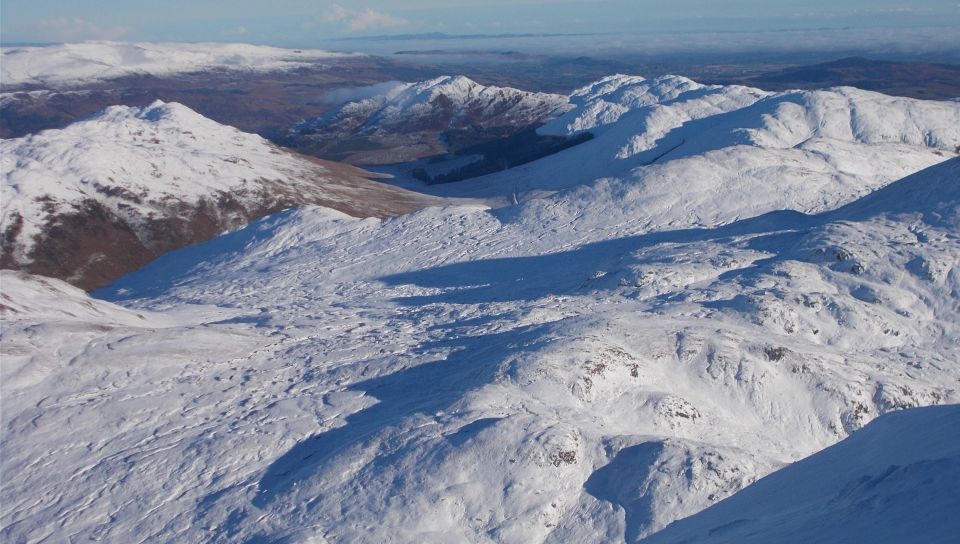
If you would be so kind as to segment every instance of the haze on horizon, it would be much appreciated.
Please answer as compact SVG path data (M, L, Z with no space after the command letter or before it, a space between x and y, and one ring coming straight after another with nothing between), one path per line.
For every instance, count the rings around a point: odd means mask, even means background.
M442 33L454 35L498 34L751 33L786 30L879 32L892 38L908 35L921 46L932 28L948 29L946 36L955 36L960 28L960 4L955 0L853 0L840 3L829 0L810 0L801 4L783 1L737 0L721 3L698 0L676 0L668 4L647 0L504 0L468 1L412 0L401 3L384 0L370 0L360 3L295 0L276 0L268 4L251 0L237 0L227 3L216 0L172 0L160 3L134 3L123 0L96 0L81 2L62 0L5 0L0 8L0 39L5 43L40 43L94 40L153 41L232 41L284 46L312 46L331 39L385 35ZM928 29L918 36L915 29Z

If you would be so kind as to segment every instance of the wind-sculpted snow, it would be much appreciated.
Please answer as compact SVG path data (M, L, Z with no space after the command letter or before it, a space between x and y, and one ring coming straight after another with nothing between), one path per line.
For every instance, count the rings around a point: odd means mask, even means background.
M59 280L4 270L0 274L3 285L3 293L0 308L7 317L15 318L20 315L25 315L35 319L39 318L53 320L113 323L126 325L147 323L147 319L144 315L95 299L91 299L81 290Z
M55 316L22 311L9 316L4 331L2 536L11 540L69 536L76 539L159 541L412 542L634 542L719 501L773 471L841 440L879 415L907 407L958 402L960 307L960 159L952 159L834 210L811 214L728 203L751 195L726 188L731 198L697 203L699 225L684 206L662 209L643 192L607 191L602 184L498 210L475 207L430 208L390 219L358 219L321 207L286 211L204 244L172 253L95 294L134 312L173 321L101 326L95 318L68 326ZM7 381L7 371L31 365L46 369L32 380ZM931 509L931 527L943 519Z
M114 106L90 119L56 130L0 142L2 186L3 251L0 264L62 278L84 287L96 287L142 265L163 252L206 239L277 210L306 203L321 204L359 215L387 215L406 212L437 201L370 181L365 172L340 164L310 159L281 150L260 137L216 123L179 104L158 102L142 108Z
M236 43L136 43L92 41L36 47L3 47L2 52L2 65L0 79L4 87L39 86L70 87L127 76L149 75L162 76L213 70L264 71L288 70L306 66L315 66L322 61L349 56L346 54L315 50L295 50Z
M960 406L918 408L884 416L841 443L765 478L733 497L700 514L679 522L642 542L657 543L803 543L816 541L825 543L866 542L879 544L911 542L943 543L952 542L960 530L960 521L955 514L960 510L960 498L955 485L960 477Z

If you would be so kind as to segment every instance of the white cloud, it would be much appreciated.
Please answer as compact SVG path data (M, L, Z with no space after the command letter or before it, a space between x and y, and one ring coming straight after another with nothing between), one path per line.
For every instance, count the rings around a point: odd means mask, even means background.
M352 16L352 12L337 4L331 4L319 17L320 21L329 23L345 21Z
M103 27L81 18L70 18L61 16L53 19L42 20L37 24L38 32L43 40L68 42L86 40L116 40L127 34L131 29L121 26Z
M371 98L379 96L392 97L399 91L405 88L407 84L397 81L388 81L367 86L357 87L339 88L328 92L321 97L319 102L326 104L338 105L343 103Z
M368 7L358 10L348 9L338 4L332 4L317 18L320 22L329 23L342 23L346 31L354 32L402 27L410 24L407 20L384 12L376 11Z
M385 13L375 11L369 8L365 8L357 14L349 21L348 30L353 31L358 31L387 28L392 28L404 26L408 24L407 20Z

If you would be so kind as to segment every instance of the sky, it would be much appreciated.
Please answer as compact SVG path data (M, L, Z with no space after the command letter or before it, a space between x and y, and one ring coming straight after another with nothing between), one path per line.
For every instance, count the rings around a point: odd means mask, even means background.
M0 5L0 41L6 43L79 41L84 40L160 41L237 41L287 46L305 46L336 38L397 34L444 33L450 34L561 33L619 33L750 32L800 29L885 28L895 32L913 28L945 26L960 27L960 0L816 0L794 1L766 0L509 0L342 0L338 2L307 0L165 0L148 2L140 0L1 0Z

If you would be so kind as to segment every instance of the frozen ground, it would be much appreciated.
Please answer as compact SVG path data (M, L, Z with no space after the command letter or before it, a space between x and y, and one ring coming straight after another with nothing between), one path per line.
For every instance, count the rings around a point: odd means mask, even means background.
M288 210L198 246L171 253L90 297L55 281L3 272L3 483L0 496L3 536L13 541L74 540L265 542L636 542L712 505L781 467L836 444L880 415L911 407L958 402L960 315L960 162L954 151L957 105L905 102L872 121L851 122L850 112L886 102L882 95L839 90L822 95L774 95L741 108L680 124L691 152L619 170L615 177L566 183L552 162L589 144L531 164L526 176L551 194L525 193L520 205L436 207L389 219L357 219L319 206ZM887 418L841 445L771 478L801 486L806 468L852 451L916 421L917 446L862 465L868 478L884 474L884 463L923 469L878 488L882 498L908 487L926 511L930 542L948 522L944 487L912 485L936 474L954 475L955 447L919 425L956 425L953 408ZM724 504L653 538L692 534L728 523ZM761 482L745 496L748 516L776 515L782 502L763 499L771 484ZM605 134L645 131L643 105L609 124ZM847 115L847 130L820 125L814 112L836 102L847 105L826 116ZM448 190L502 197L507 178ZM812 498L799 525L823 515L826 493ZM832 523L851 520L862 512L850 502L837 505ZM583 173L567 158L570 179ZM671 144L671 129L654 146Z

